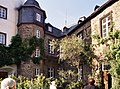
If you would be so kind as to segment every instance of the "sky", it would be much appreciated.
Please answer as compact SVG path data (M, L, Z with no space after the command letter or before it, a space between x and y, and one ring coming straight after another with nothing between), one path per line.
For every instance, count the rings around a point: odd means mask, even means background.
M35 0L38 1L39 4L42 9L45 10L46 14L47 17L45 22L48 23L49 23L54 26L62 30L64 26L70 27L71 26L77 23L80 17L84 16L88 17L90 14L94 12L94 7L97 5L101 6L102 5L108 0Z

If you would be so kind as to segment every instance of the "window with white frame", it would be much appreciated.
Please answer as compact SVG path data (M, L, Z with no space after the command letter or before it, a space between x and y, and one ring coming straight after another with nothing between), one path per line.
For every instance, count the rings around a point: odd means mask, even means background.
M40 38L40 30L36 30L36 37L39 38Z
M37 57L40 57L40 49L36 49L35 51L35 55L33 56Z
M101 20L102 28L102 37L104 38L108 36L109 30L110 27L112 22L112 17L110 13L109 15L108 15Z
M7 8L0 6L0 18L8 19L7 18Z
M40 75L40 69L39 68L35 68L35 73L36 77L38 75Z
M55 72L54 68L50 67L49 69L48 67L48 77L54 77L55 76Z
M48 26L48 31L51 32L52 32L52 27Z
M6 34L2 33L0 33L0 44L6 44Z
M83 76L83 65L80 65L80 69L79 73L80 71L79 75L80 75L78 79L79 80L81 80Z
M38 13L36 13L36 20L40 22L41 22L41 15Z
M48 51L50 54L54 54L55 52L55 51L52 45L51 44L51 40L49 40L48 43Z
M62 46L59 46L59 48L60 56L58 57L62 58L64 54L64 50L63 50Z

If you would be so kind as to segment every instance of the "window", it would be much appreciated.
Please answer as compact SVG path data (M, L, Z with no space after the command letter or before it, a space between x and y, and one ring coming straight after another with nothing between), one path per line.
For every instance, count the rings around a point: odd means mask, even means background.
M40 55L40 51L41 50L37 49L35 51L35 57L39 57Z
M102 63L102 70L109 70L110 69L110 65L106 63Z
M38 30L36 30L36 37L39 38L40 38L40 31Z
M54 54L55 52L53 51L55 51L52 45L51 44L51 40L49 40L48 43L48 51L50 54Z
M40 69L36 68L35 69L35 73L36 77L38 75L40 75Z
M52 32L52 27L48 26L48 31L51 32Z
M41 15L38 13L36 13L36 20L40 22L41 22Z
M78 36L79 38L83 39L83 32L80 32Z
M48 67L48 77L54 77L55 76L54 72L54 68L50 67L49 69Z
M0 44L6 44L6 34L2 33L0 33Z
M107 37L108 35L109 29L111 25L112 19L112 17L110 13L109 15L108 15L101 20L102 26L102 32L101 33L103 34L101 34L103 38Z
M78 38L83 39L83 30L81 31L77 34L77 37L80 37ZM84 42L80 41L80 45L84 44L82 43Z
M7 18L7 8L5 8L1 6L0 7L0 18L8 19Z
M79 70L80 74L79 72L80 77L79 75L78 80L81 80L83 76L83 65L80 65L80 72Z

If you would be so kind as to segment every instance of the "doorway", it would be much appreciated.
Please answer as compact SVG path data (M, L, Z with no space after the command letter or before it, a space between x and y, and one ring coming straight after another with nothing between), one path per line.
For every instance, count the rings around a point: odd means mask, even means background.
M0 78L2 78L3 79L8 77L8 72L0 72Z

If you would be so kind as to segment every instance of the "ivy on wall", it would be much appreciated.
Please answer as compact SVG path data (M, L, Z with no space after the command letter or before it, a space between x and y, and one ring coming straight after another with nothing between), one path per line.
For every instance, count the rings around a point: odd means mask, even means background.
M109 64L110 67L109 72L112 76L112 80L114 81L111 89L119 89L120 85L119 87L120 81L120 32L119 28L118 30L114 28L110 28L109 30L109 34L108 37L104 38L100 37L102 36L96 35L98 34L93 35L93 39L97 40L97 44L95 44L96 47L102 45L106 45L106 49L105 47L103 54L101 55L104 55L104 59L103 62Z
M32 37L29 41L29 47L30 45L29 50L31 50L32 53L34 49L35 51L36 47L40 49L40 56L38 57L34 57L33 55L32 59L33 63L36 63L34 64L39 63L40 59L42 59L44 56L44 40L42 39L37 39L36 37Z
M9 53L9 47L5 47L5 46L0 44L0 66L4 65L8 65L12 63L12 60L10 56L11 56Z
M16 34L18 35L12 37L11 44L7 47L4 45L0 44L0 55L1 53L0 58L0 66L8 65L13 64L17 64L18 66L21 62L22 61L26 61L30 59L36 64L36 63L40 63L39 62L44 56L44 40L40 38L41 39L36 38L35 36L33 37L22 40L23 39L19 36L21 35ZM36 57L32 56L33 52L35 51L36 47L40 49L40 57Z

